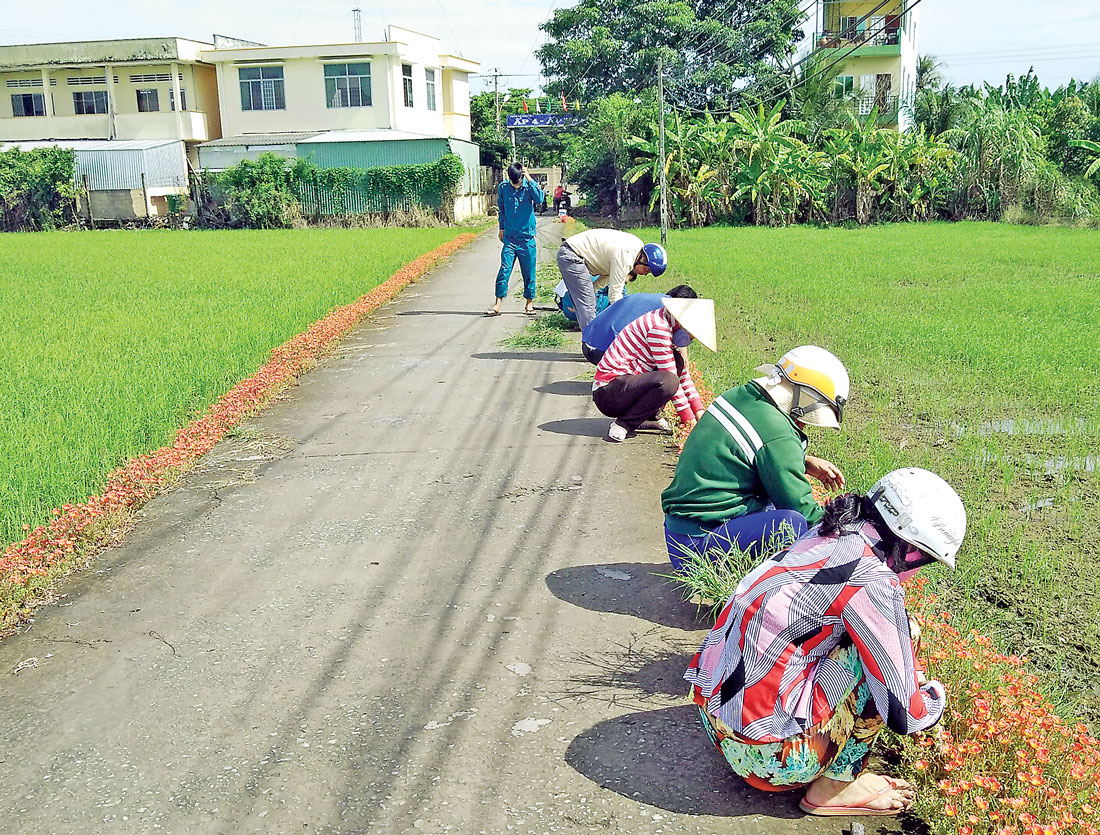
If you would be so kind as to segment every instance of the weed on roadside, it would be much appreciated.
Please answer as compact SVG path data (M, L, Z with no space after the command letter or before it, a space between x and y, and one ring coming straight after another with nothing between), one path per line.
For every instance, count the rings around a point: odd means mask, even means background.
M572 324L562 313L554 313L538 317L530 322L524 329L509 336L499 343L504 347L519 349L554 349L566 347L569 341L565 334L572 328Z

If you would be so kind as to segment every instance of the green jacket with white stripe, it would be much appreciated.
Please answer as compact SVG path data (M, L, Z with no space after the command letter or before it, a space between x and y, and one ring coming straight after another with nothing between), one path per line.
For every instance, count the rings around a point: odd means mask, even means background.
M662 505L670 531L687 534L697 533L731 519L764 510L768 505L800 512L812 527L820 521L823 511L813 498L805 467L806 436L785 413L778 408L758 384L751 382L727 391L715 399L687 438L671 484L662 494Z

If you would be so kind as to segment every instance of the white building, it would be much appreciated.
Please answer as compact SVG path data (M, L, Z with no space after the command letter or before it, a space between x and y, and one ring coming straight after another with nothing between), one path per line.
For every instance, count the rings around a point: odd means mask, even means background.
M470 140L469 75L477 70L478 63L442 53L439 39L390 25L385 42L272 47L224 45L215 37L215 48L203 51L202 60L215 66L223 138L296 132L391 130L420 136Z
M197 143L221 137L215 68L199 59L200 53L214 45L170 37L0 46L0 84L5 95L0 96L0 141L71 140L176 140L184 142L193 162Z

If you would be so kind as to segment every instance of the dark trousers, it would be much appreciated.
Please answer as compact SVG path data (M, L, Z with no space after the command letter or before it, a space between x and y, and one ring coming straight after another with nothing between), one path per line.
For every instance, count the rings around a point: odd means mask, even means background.
M679 386L679 379L674 373L663 371L654 371L636 375L622 375L593 392L593 400L596 406L603 414L617 419L619 423L631 431L636 430L644 422L653 419L675 394Z
M582 342L581 346L582 354L587 361L594 365L598 365L605 352L597 349L591 346L586 343Z

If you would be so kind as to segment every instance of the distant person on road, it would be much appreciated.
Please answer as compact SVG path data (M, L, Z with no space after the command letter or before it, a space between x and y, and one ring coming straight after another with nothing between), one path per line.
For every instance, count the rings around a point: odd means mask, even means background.
M697 298L697 293L689 285L677 285L664 294L635 294L625 295L617 302L607 307L596 316L583 331L581 347L583 356L593 365L598 364L603 355L621 331L631 322L645 314L662 307L662 299L667 298Z
M530 316L535 316L536 264L537 252L535 211L544 204L545 196L541 188L527 173L522 163L514 162L508 167L508 181L498 185L498 237L502 242L501 264L496 281L494 305L485 312L488 317L500 315L503 302L507 295L510 278L514 264L518 259L524 283L525 313Z
M620 443L639 429L671 430L659 413L670 400L683 423L693 425L704 413L703 406L690 375L686 361L677 349L685 347L695 338L711 350L717 350L713 301L708 299L664 298L660 308L649 312L629 323L615 339L597 365L593 390L593 401L600 412L615 419L608 429L607 440Z
M578 325L582 332L596 316L596 291L607 285L609 301L612 305L622 297L625 284L640 275L660 276L667 268L667 252L658 244L647 244L631 233L610 229L590 229L572 236L563 242L557 254L558 266L575 307ZM598 279L593 283L592 276Z
M553 210L555 215L557 215L560 207L564 191L563 186L559 183L554 190L553 199Z
M844 474L829 461L806 455L805 426L839 429L850 386L848 371L833 354L817 346L802 346L785 353L777 364L758 367L765 376L727 391L715 399L685 442L671 485L662 494L667 549L672 566L679 571L691 555L704 558L729 551L732 544L745 552L759 553L789 526L796 538L822 519L822 509L814 499L807 475L814 477L830 490L844 488Z
M752 786L768 792L808 788L799 806L807 813L826 816L895 815L911 805L914 795L911 783L865 771L872 744L884 726L901 735L926 731L941 719L947 698L943 684L926 679L915 654L920 629L908 616L901 581L921 567L939 561L952 569L966 529L966 512L957 494L942 478L926 470L911 468L889 472L864 496L849 493L826 504L818 530L752 570L740 582L684 675L708 735L735 773Z

